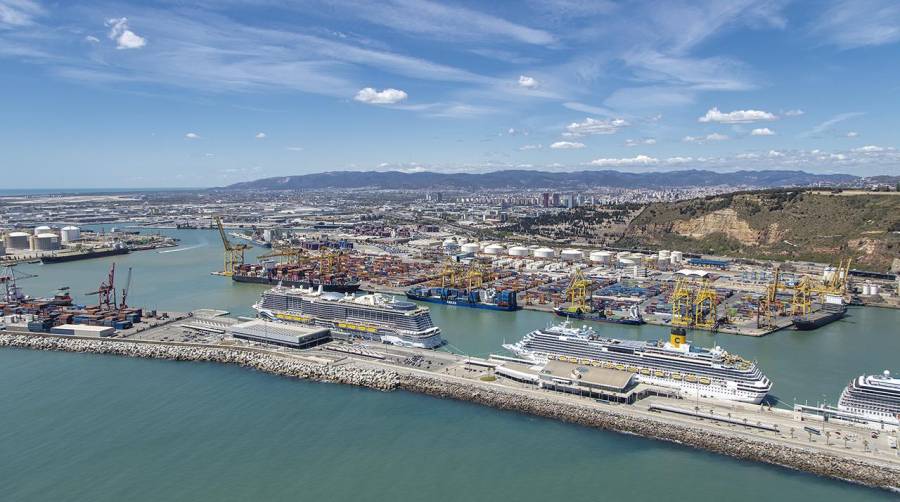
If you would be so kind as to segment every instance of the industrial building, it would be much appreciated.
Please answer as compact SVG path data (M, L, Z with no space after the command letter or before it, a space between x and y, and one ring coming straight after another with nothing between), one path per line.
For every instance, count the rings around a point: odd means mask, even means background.
M307 327L260 320L256 319L232 325L227 328L226 333L235 338L258 342L294 348L308 348L331 340L330 330L326 328L314 327Z

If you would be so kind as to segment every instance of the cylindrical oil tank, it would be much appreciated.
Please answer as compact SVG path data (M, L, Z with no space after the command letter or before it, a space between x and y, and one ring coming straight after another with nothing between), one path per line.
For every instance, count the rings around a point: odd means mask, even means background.
M581 250L575 249L564 249L560 255L563 260L570 261L577 261L583 259L583 254Z
M680 251L671 251L670 256L670 263L674 264L683 262L683 253Z
M6 247L10 250L26 250L30 248L30 237L28 233L19 231L11 232L6 236Z
M56 234L50 233L42 233L34 236L34 250L43 251L50 251L59 249L59 238Z
M606 264L610 262L611 260L612 253L608 251L592 251L589 256L590 261L595 263Z
M52 232L52 228L48 226L44 225L40 226L38 226L34 228L33 235L38 236L36 235L50 233Z
M60 243L66 243L76 241L80 239L80 231L79 227L73 226L66 226L61 229L60 234Z
M629 267L634 266L636 263L635 259L622 257L618 259L618 263L623 267Z
M671 252L668 250L660 250L658 254L659 261L668 261L670 260Z
M504 249L503 245L497 244L492 244L487 246L483 250L485 254L493 255L497 255L503 253Z
M479 251L479 246L477 243L471 242L473 243L467 243L462 245L460 250L464 253L475 253Z
M528 248L520 246L514 246L509 248L508 253L511 256L520 257L529 256L530 252Z
M536 258L545 258L543 259L552 258L555 256L555 252L553 249L545 247L534 249L533 254Z

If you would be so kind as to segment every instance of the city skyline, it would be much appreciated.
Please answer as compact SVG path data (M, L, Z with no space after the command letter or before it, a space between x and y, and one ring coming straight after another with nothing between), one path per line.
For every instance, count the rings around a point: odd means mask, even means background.
M900 6L888 1L771 2L530 2L514 9L476 4L399 0L382 4L312 1L286 5L265 1L198 2L191 8L174 1L62 4L29 0L0 0L0 61L3 119L0 123L0 161L7 168L7 187L142 187L217 186L259 178L338 170L481 172L507 169L648 171L694 169L798 169L814 173L893 174L900 156L890 131L897 126L898 70L880 63L893 58L900 35Z

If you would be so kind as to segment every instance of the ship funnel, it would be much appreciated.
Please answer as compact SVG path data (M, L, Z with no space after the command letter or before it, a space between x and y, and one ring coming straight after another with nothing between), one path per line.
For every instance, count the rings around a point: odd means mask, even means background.
M670 344L675 348L679 348L683 344L687 343L686 335L686 331L684 328L676 327L671 330L670 335Z

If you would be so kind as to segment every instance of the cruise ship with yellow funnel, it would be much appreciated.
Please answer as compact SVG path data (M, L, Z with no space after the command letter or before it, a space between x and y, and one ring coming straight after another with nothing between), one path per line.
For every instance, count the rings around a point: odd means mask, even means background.
M590 326L573 327L568 321L548 328L532 331L517 343L504 345L505 349L519 356L540 363L553 360L631 372L639 382L662 387L677 389L681 397L725 400L759 404L771 390L772 384L755 363L729 353L717 346L712 349L697 347L688 342L684 328L674 328L668 341L647 342L598 337Z

